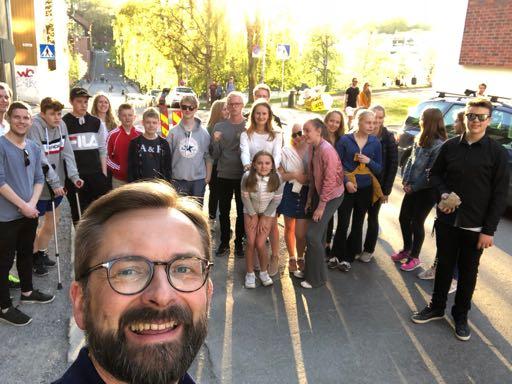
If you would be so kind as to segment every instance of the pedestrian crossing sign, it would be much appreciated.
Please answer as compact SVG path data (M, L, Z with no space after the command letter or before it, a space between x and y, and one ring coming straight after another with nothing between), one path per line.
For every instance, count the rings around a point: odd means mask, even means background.
M40 56L41 59L50 60L55 60L55 45L53 44L39 44L39 48Z

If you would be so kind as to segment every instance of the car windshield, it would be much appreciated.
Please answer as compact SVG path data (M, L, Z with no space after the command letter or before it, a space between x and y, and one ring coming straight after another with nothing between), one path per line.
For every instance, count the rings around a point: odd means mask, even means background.
M177 89L176 87L176 92L185 93L192 93L192 92L191 88L179 87Z
M487 129L487 132L490 137L506 147L508 150L512 150L512 112L508 111L494 109L492 113L492 117L491 122Z

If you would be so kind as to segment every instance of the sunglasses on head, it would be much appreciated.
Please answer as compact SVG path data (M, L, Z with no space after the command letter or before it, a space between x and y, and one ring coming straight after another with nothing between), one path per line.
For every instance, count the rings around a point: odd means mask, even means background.
M196 109L196 107L188 105L182 105L180 106L181 110L188 111L192 111Z
M298 131L294 133L292 133L292 138L294 139L298 137L301 137L302 135L302 131Z
M27 168L30 164L29 153L26 149L23 149L24 159L25 168L26 166Z
M473 121L477 119L481 122L482 122L488 119L489 118L489 114L483 114L467 113L466 116L469 121Z

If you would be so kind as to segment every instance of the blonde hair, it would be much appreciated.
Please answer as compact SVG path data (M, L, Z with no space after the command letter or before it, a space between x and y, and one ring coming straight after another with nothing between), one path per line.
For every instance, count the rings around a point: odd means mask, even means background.
M271 106L267 101L263 99L258 99L253 105L250 113L249 124L247 130L247 134L249 137L255 132L257 124L256 125L255 117L254 113L256 108L260 106L264 106L267 110L269 115L266 123L265 124L265 130L269 135L268 141L274 140L275 136L275 132L274 132L272 123L273 119L273 114Z
M226 98L222 98L224 99L217 100L213 102L212 106L211 106L209 119L207 124L207 128L210 133L213 131L213 127L220 121L222 120L222 111L226 104Z
M105 117L105 125L108 131L109 131L117 127L117 122L112 111L112 105L109 99L105 93L101 92L98 92L94 97L92 106L91 111L91 115L98 117L98 105L99 99L100 97L104 97L108 102L109 106L106 112Z

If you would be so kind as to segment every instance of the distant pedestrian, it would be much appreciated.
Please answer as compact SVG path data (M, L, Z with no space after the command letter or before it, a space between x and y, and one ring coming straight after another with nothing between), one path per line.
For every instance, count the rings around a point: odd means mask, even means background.
M306 205L306 211L311 219L308 220L308 227L306 235L306 242L305 269L303 273L295 273L294 276L305 279L301 283L302 287L307 289L314 288L324 285L326 281L325 250L324 246L327 227L329 221L342 202L344 190L343 181L343 169L340 159L335 150L326 140L322 138L322 133L327 129L320 119L316 118L306 122L303 127L303 134L307 143L311 145L309 169L309 187Z
M449 289L454 268L457 264L459 278L454 305L451 311L455 324L455 334L458 339L464 341L469 340L471 333L468 323L468 313L471 307L471 301L476 284L480 258L484 250L493 246L493 238L498 224L506 206L509 178L508 156L505 148L485 133L492 119L493 104L485 98L478 98L469 101L466 105L465 123L467 131L462 135L449 139L441 148L438 156L431 169L431 182L440 197L435 225L437 250L436 256L438 261L432 298L429 305L412 316L412 321L419 324L443 318Z
M230 93L235 91L236 89L235 85L234 78L233 76L230 76L227 83L226 84L226 94L229 95Z
M357 106L360 107L365 108L369 108L371 104L371 99L372 95L370 87L370 85L368 82L364 83L363 89L358 95L357 102Z
M290 146L285 146L282 151L281 164L279 168L279 172L282 179L286 182L284 186L282 200L277 210L278 214L284 215L284 236L289 256L288 260L289 262L288 269L290 273L294 273L299 270L304 270L305 265L304 256L306 245L306 236L307 224L306 205L309 187L309 155L310 145L306 143L301 124L295 124L292 128Z
M271 153L261 150L254 155L250 169L246 171L241 182L241 191L244 208L244 223L247 242L246 251L246 265L245 288L256 288L253 257L256 249L260 267L259 278L264 286L272 285L273 281L267 269L269 262L267 251L266 240L276 220L276 210L282 198L283 185L277 172L276 165Z
M218 161L214 159L212 166L212 172L209 185L208 183L209 190L208 211L209 212L210 226L214 228L213 221L216 219L219 200L218 191L218 182L217 167ZM208 133L212 136L214 127L217 123L229 119L229 114L225 98L219 100L215 100L211 106L209 119L207 125Z
M484 97L488 96L486 94L487 85L484 83L482 83L478 85L478 91L476 95L476 97Z
M221 233L220 238L220 243L216 251L216 256L224 256L229 250L229 243L231 235L230 220L231 201L234 193L235 198L237 215L235 230L235 254L239 257L244 257L243 241L244 231L243 206L241 198L241 180L244 172L241 159L240 138L241 134L245 131L246 122L242 114L244 104L243 95L236 91L227 96L227 105L229 113L229 120L218 122L214 127L212 139L210 146L210 151L212 158L218 160L218 168L219 216Z
M209 91L210 105L213 105L214 101L216 101L216 95L217 83L216 81L212 81L208 87Z
M338 210L338 220L333 247L333 257L329 260L328 267L332 269L338 269L344 272L350 271L352 262L362 254L362 234L365 215L372 204L382 197L382 192L380 184L377 178L380 174L382 169L382 154L381 145L378 139L372 135L374 128L373 121L375 116L373 112L362 108L356 115L357 129L354 133L350 133L341 137L336 144L336 150L342 162L344 171L344 183L346 192L343 201ZM350 233L347 237L349 227L350 225Z
M180 101L180 107L182 114L182 118L179 124L172 129L167 138L171 150L172 168L172 183L178 192L185 195L196 197L202 205L203 203L205 188L210 181L213 162L209 154L210 136L207 130L201 126L202 122L196 115L199 103L197 97L186 95Z
M119 106L118 111L118 117L120 121L120 126L109 133L107 140L107 163L109 172L112 174L112 185L113 189L120 187L128 182L128 150L130 141L142 134L134 127L135 115L135 111L132 105L124 103Z
M357 101L360 90L357 86L358 82L357 78L353 78L350 87L346 89L345 93L344 108L348 118L348 126L350 127L355 114L355 110L357 107Z
M155 108L149 108L144 111L142 118L142 123L144 127L144 133L131 140L129 144L128 151L127 181L130 182L148 179L162 179L171 182L171 176L172 164L170 147L167 141L158 135L158 131L160 127L160 114Z
M108 192L110 188L107 177L107 173L106 156L107 152L106 143L107 131L98 118L91 115L87 112L88 100L91 97L85 89L81 88L73 88L70 92L70 102L72 106L72 111L66 114L63 118L69 133L69 137L74 153L80 178L84 180L84 186L78 191L73 183L66 179L67 196L71 209L73 223L77 223L79 219L79 208L83 211L95 200L99 197ZM78 194L80 208L78 205L76 199Z
M368 222L367 231L364 243L363 252L358 259L363 262L369 262L372 258L375 250L379 229L379 221L378 219L381 206L388 202L388 198L392 191L394 182L398 168L398 147L393 133L387 130L384 124L385 114L385 108L379 105L377 105L371 108L375 115L374 124L374 130L372 134L380 140L382 151L382 169L380 173L377 177L381 187L383 195L380 199L370 205L368 212Z
M40 303L48 303L54 300L54 296L46 294L34 289L32 283L32 250L38 223L38 212L36 205L43 187L44 179L41 160L42 152L36 144L25 138L31 125L31 114L29 106L21 102L13 102L5 113L11 129L4 135L0 137L0 320L16 326L23 326L29 324L33 319L12 305L9 289L9 272L13 264L15 253L17 258L16 264L21 283L21 295L20 300L21 304Z
M429 182L428 174L441 148L442 143L446 140L447 136L442 113L438 108L428 108L423 111L420 121L420 133L414 143L411 155L404 168L402 183L405 194L401 206L399 219L403 240L403 248L391 256L392 260L396 262L405 260L400 267L402 271L412 271L420 266L419 256L425 236L424 223L436 200L436 192Z
M107 131L109 132L118 127L118 125L114 116L112 107L109 99L107 95L101 92L94 96L93 102L91 110L91 115L98 117L104 125Z

